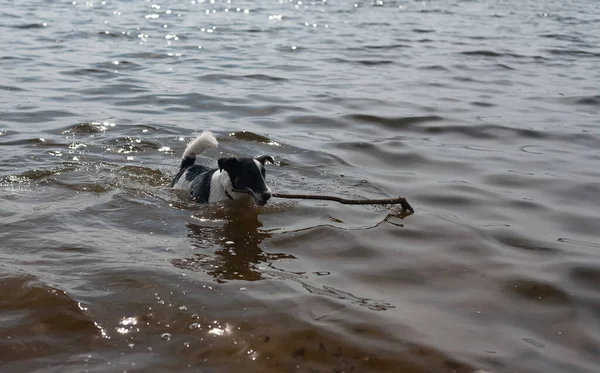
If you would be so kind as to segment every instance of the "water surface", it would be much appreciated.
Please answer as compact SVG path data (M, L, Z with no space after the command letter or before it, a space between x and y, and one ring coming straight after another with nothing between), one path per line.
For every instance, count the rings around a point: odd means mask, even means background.
M418 372L545 372L600 372L600 224L599 119L600 103L600 7L596 1L304 1L0 1L0 201L0 367L7 372ZM211 166L219 156L271 154L277 161L266 173L273 191L333 194L349 198L406 196L417 212L408 218L384 207L345 206L330 202L274 200L262 209L248 204L198 206L168 188L186 143L205 128L213 131L221 143L198 161Z

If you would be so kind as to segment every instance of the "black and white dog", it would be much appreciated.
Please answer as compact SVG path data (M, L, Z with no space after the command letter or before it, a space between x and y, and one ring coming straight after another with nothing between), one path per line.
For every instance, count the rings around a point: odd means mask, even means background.
M228 200L235 200L251 196L259 206L264 206L271 197L271 191L265 182L265 162L274 163L273 157L265 155L254 158L239 158L231 157L218 159L218 168L211 168L200 165L194 165L197 156L206 150L218 146L218 142L211 132L206 131L187 145L182 158L180 169L173 181L171 186L177 189L188 190L194 201L202 203L210 203Z

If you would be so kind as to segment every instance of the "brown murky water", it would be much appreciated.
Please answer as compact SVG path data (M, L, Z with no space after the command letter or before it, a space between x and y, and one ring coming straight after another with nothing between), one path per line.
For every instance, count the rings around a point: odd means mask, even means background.
M600 371L600 178L599 165L600 8L596 1L358 1L134 1L16 2L0 0L0 68L0 371L7 372L465 372L483 369L491 372L550 373ZM348 197L407 196L417 213L404 219L394 210L369 206L345 206L330 202L276 200L262 208L247 204L199 206L167 188L187 141L205 128L214 131L221 144L199 160L210 165L222 154L252 155L271 154L277 161L266 173L272 189L280 192L325 193Z

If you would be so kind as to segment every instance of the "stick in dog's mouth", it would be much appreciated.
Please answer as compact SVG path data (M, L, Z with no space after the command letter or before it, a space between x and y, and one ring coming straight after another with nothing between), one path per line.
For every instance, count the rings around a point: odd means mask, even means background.
M244 194L246 194L253 198L256 203L261 206L263 206L268 202L257 198L257 197L255 193L250 189L242 189L244 190L238 189L233 189L233 192Z

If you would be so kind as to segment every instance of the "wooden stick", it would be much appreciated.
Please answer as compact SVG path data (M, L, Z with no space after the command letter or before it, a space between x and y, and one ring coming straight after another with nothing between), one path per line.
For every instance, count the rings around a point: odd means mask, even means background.
M404 210L407 210L414 214L414 210L407 200L403 197L394 198L386 199L346 199L334 196L305 194L295 194L273 193L272 196L277 198L298 199L326 200L338 202L342 204L358 205L377 204L400 204Z

